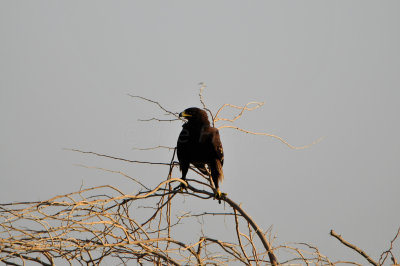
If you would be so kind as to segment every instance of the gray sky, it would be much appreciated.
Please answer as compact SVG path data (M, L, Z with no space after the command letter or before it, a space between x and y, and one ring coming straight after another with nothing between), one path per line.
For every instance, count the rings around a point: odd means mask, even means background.
M162 115L155 106L130 98L127 93L139 95L159 101L171 110L177 112L191 106L200 106L198 99L199 81L208 85L204 95L207 104L214 112L224 103L243 105L250 101L264 101L263 108L246 114L237 125L250 130L280 135L294 145L308 144L320 137L325 137L322 142L305 150L294 151L272 138L248 135L228 129L220 130L225 152L225 179L221 189L246 209L264 229L272 226L278 243L293 241L311 243L320 247L322 253L337 259L359 258L328 235L331 228L358 245L375 258L386 249L400 224L399 200L400 172L399 108L400 62L400 1L234 1L0 1L0 169L1 173L0 202L40 200L78 190L82 183L85 187L108 184L118 187L130 194L135 186L121 177L75 166L81 164L124 171L151 184L157 184L165 178L165 168L131 165L62 150L63 147L94 151L136 160L169 161L171 154L166 151L136 151L131 148L161 145L174 146L182 123L143 123L136 120ZM224 209L215 202L207 203L180 199L176 203L199 210Z

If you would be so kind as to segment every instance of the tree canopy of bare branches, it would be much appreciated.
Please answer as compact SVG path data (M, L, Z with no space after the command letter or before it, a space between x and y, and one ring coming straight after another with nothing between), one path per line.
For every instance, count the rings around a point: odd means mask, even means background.
M274 238L269 230L264 230L240 205L226 195L222 200L228 207L228 211L216 213L207 210L182 214L173 210L175 196L180 194L199 200L212 200L214 195L205 175L193 169L200 179L188 179L187 190L174 190L173 187L183 181L178 178L174 147L160 145L150 149L166 148L174 152L169 162L152 162L126 159L91 151L71 150L85 155L106 157L112 160L121 160L127 163L146 164L150 167L165 167L165 178L153 188L124 172L102 168L84 166L125 176L135 184L137 192L128 194L116 187L109 185L88 188L63 195L59 195L44 201L30 202L4 203L0 204L0 261L7 265L22 265L35 263L41 265L55 265L59 262L66 262L72 265L99 265L103 262L111 261L115 264L129 265L133 262L139 265L230 265L234 263L249 265L333 265L346 263L356 265L362 265L355 262L345 261L332 261L321 253L317 247L304 243L274 244ZM204 233L199 228L197 240L190 242L176 238L176 232L186 220L208 216L213 216L231 220L234 225L232 232L235 236L236 241L220 239ZM230 104L223 104L214 115L207 107L203 98L204 84L201 84L199 97L204 109L208 111L214 125L219 122L226 122L218 128L230 128L251 134L269 136L277 139L291 148L296 149L306 148L310 146L295 147L280 137L270 134L249 131L235 126L234 122L242 117L243 113L260 108L263 102L250 102L242 106ZM360 254L372 265L383 265L389 256L394 264L397 263L393 249L393 244L398 236L398 231L387 250L382 253L379 261L375 261L359 248L346 241L332 230L331 234L343 244ZM149 118L143 121L171 121L180 120L176 112L169 111L159 102L139 96L129 96L155 104L172 119ZM220 116L227 107L238 112L231 119Z

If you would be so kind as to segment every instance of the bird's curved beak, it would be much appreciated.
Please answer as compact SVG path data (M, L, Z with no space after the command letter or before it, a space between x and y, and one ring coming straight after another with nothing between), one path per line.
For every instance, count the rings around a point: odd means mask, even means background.
M179 116L180 117L185 117L183 118L187 117L189 117L193 116L189 114L184 111L180 113Z

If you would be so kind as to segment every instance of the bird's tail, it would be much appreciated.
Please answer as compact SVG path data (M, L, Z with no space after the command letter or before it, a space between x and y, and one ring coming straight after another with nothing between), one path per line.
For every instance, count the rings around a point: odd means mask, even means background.
M215 167L211 167L211 173L214 184L216 188L219 188L219 184L222 183L224 176L222 166L222 164L220 160L216 160L214 165L213 166Z
M223 172L222 165L221 161L217 160L217 167L219 175L218 174L218 179L219 183L223 183L222 182L224 178L224 174Z

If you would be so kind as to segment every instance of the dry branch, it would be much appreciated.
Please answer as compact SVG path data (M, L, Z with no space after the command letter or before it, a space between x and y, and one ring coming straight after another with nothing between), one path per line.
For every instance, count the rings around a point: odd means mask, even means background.
M251 111L261 107L261 106L265 104L262 102L250 102L243 106L238 106L230 104L223 104L218 110L213 120L214 122L223 121L234 122L238 119L241 118L245 110L246 111ZM231 119L226 118L222 118L218 117L220 112L227 107L231 107L232 108L239 109L240 111L240 113L233 118ZM251 105L256 105L253 107L248 107Z
M393 246L394 243L400 234L400 227L399 227L395 236L392 240L391 240L389 249L383 252L380 257L379 262L380 265L383 265L389 254L391 254L391 258L392 262L394 265L398 264L396 258L392 252Z
M229 128L230 128L246 133L254 135L258 135L271 137L277 139L289 147L289 148L297 150L302 149L308 148L311 146L316 144L322 140L322 138L320 138L309 144L302 146L295 146L288 143L287 141L280 137L272 134L260 132L256 132L245 130L239 127L229 125L226 125L218 127L218 129Z
M172 223L164 217L172 218L171 211L167 212L167 207L176 193L199 197L212 198L214 194L188 185L188 191L171 191L167 186L172 182L184 182L178 178L170 178L160 183L152 189L139 192L133 195L125 194L117 188L110 186L103 186L86 189L53 198L40 202L5 204L0 205L0 217L1 255L0 260L11 265L17 258L23 261L36 260L35 254L42 254L44 258L36 261L46 266L45 258L56 261L62 259L73 262L98 264L110 254L117 256L124 261L129 261L129 255L132 259L156 262L160 260L167 264L177 265L186 264L202 264L213 261L217 264L224 262L241 261L246 262L259 260L254 256L243 255L234 244L208 237L196 244L189 245L172 238L171 230L180 223ZM142 202L153 198L159 198L157 206L152 214L144 220L140 221L133 217L130 205L138 201ZM192 248L201 244L203 250L215 243L227 253L223 258L205 253L200 254ZM262 232L240 206L226 197L225 201L242 215L233 217L249 220L256 231ZM277 265L276 261L271 260L271 265ZM179 217L178 220L190 217ZM269 255L273 254L270 248ZM110 172L121 174L117 171ZM107 171L107 169L95 168ZM142 189L147 186L141 185ZM265 237L261 232L260 236Z
M108 185L82 189L76 192L56 196L45 201L8 203L0 204L0 261L8 265L21 265L27 262L45 265L54 265L60 262L85 265L98 265L107 260L125 265L135 262L140 265L146 264L161 265L229 265L234 262L246 265L298 265L302 263L308 265L333 265L345 263L359 265L353 262L340 261L332 262L315 247L304 243L295 243L273 247L264 232L239 204L225 196L222 200L230 206L232 210L221 212L212 212L205 210L197 214L190 212L178 216L173 208L175 196L180 195L200 200L213 199L214 193L205 176L196 169L190 168L200 179L187 179L187 190L172 190L172 183L186 182L178 178L174 178L174 168L179 164L174 161L176 149L164 145L140 150L148 150L167 148L174 151L170 163L131 160L99 153L74 149L66 150L132 163L138 163L148 165L163 165L169 167L168 176L157 185L151 187L125 173L98 167L81 166L121 175L135 182L138 187L138 193L128 194L115 187ZM237 244L207 236L200 228L201 237L193 243L185 243L174 236L184 221L194 218L211 216L215 218L227 219L234 223L237 237ZM214 117L206 105L203 96L205 85L201 84L199 96L201 104L210 114L213 122L224 121L233 123L243 116L244 112L260 108L264 103L251 102L243 106L225 104L219 109ZM294 147L278 136L248 131L235 126L226 125L219 128L233 128L250 134L271 136L278 139L290 147L296 149L308 147ZM158 102L139 96L129 95L156 105L167 114L179 118L176 113L168 110ZM232 119L220 118L220 114L226 107L240 111ZM394 242L400 233L400 228L388 250L381 254L382 264L390 254L395 262L392 250ZM332 235L367 258L366 254L331 231ZM281 250L289 254L279 264L276 255ZM158 121L174 121L178 119L166 120L151 118ZM247 228L248 234L243 233L241 226Z
M152 103L156 105L166 113L166 114L171 115L176 117L176 120L181 120L178 115L177 113L173 112L168 110L164 107L157 101L152 100L141 96L133 95L129 94L127 95L133 98L136 98Z
M152 162L147 161L131 160L122 158L99 153L88 151L84 151L76 149L63 148L65 149L63 150L67 150L81 153L86 154L92 154L100 157L104 157L116 160L124 161L130 163L151 164L149 165L163 165L170 166L170 163ZM176 165L178 164L173 164Z
M213 120L215 120L213 114L210 109L206 106L203 96L203 92L206 87L206 85L202 82L198 84L202 86L200 87L199 92L199 98L202 105L204 109L205 110L209 113L211 117L212 125L214 126L215 121Z
M375 261L362 250L356 246L350 243L343 239L341 235L338 235L333 229L332 231L331 229L330 234L337 239L343 244L348 247L354 250L362 256L370 263L376 266L381 265Z

